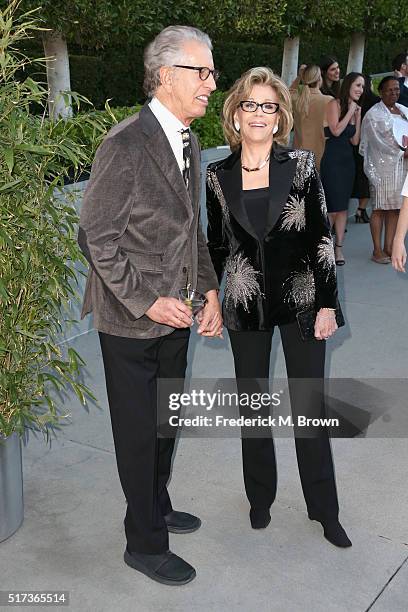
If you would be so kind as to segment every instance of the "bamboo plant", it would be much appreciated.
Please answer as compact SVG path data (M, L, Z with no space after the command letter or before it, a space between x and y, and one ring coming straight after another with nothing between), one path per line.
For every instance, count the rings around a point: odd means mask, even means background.
M41 27L34 10L16 17L19 2L13 1L0 14L0 439L16 432L23 436L28 429L40 430L48 437L64 416L61 398L72 390L84 404L93 396L81 380L84 363L79 354L72 348L65 349L59 342L59 335L67 321L67 307L77 297L77 279L73 264L83 260L76 241L78 219L74 204L63 190L64 180L73 171L77 174L90 165L94 147L84 147L72 135L83 131L93 134L92 140L95 144L104 136L105 125L81 113L69 120L51 120L46 117L47 101L47 87L31 78L24 79L24 70L29 60L18 52L19 44ZM32 108L44 108L44 114L32 115ZM81 97L69 92L78 107Z

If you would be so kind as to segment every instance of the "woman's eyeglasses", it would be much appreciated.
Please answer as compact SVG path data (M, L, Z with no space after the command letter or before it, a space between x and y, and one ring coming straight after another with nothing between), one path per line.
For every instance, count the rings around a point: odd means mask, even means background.
M183 68L186 69L198 71L199 75L199 78L203 81L207 80L210 75L211 73L215 82L219 79L220 73L220 71L216 69L211 69L207 67L201 67L182 65L173 65L173 67Z
M242 101L238 104L242 110L246 112L254 112L260 107L264 113L268 114L272 114L276 113L281 106L277 103L270 102L258 103L254 101Z

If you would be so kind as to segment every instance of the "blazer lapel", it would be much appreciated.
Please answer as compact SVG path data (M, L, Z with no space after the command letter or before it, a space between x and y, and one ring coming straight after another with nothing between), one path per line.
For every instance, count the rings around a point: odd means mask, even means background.
M258 241L258 237L249 219L244 205L242 201L242 176L240 160L241 154L240 148L232 154L227 160L223 168L220 168L217 174L218 179L228 207L231 213L246 231Z
M297 165L297 160L290 157L286 148L274 144L272 151L269 168L269 204L264 236L270 233L277 221L288 198L295 174ZM229 209L240 224L247 232L257 240L259 239L249 219L244 205L242 201L242 177L241 166L239 162L241 153L240 149L229 157L224 166L217 173L219 182Z
M140 111L140 119L143 123L143 131L149 137L145 145L146 150L156 163L170 186L185 205L189 214L191 222L193 215L193 209L191 203L190 196L187 190L175 156L168 140L164 132L159 123L147 104Z
M297 160L290 158L286 150L274 144L269 167L269 204L267 217L267 221L265 229L264 236L268 235L275 225L278 220L287 201L296 171L297 164Z

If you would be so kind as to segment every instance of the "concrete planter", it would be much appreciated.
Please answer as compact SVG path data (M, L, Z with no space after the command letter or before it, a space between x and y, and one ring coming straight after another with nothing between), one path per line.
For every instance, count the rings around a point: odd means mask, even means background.
M22 455L20 438L17 434L13 434L5 439L0 436L0 542L11 536L22 524L24 514L23 495Z

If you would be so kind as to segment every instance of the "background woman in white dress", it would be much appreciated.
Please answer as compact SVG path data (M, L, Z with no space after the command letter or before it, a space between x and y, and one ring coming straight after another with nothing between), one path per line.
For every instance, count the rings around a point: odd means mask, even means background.
M408 133L408 108L397 103L399 95L399 83L395 77L389 76L383 78L378 87L381 100L368 111L362 122L360 153L364 158L364 170L369 180L371 197L373 201L373 211L370 221L370 225L374 248L372 258L374 262L382 264L390 263L393 242L402 201L401 191L407 168L405 159L408 154L397 140L394 134L398 131ZM381 239L383 221L385 226L384 248Z

